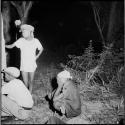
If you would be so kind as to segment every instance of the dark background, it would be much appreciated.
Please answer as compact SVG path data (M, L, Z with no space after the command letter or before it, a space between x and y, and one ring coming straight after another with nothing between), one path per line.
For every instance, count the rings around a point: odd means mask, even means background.
M89 2L83 2L77 1L79 2L74 1L60 2L47 2L43 1L45 2L38 2L34 4L30 12L29 17L29 22L33 25L35 26L35 36L41 40L45 48L46 48L55 52L59 52L57 51L61 49L69 52L66 53L75 53L77 54L88 45L88 41L91 39L96 42L96 46L99 45L99 36L97 28L94 19L93 11ZM98 49L97 46L96 49Z
M28 20L28 24L33 25L35 28L34 36L39 39L41 43L43 46L44 50L39 60L44 60L42 61L46 63L48 62L50 63L56 61L66 61L67 57L69 54L80 55L84 53L85 48L87 48L90 40L93 40L93 45L95 52L101 52L102 50L102 44L99 32L96 25L92 8L90 1L81 0L75 1L61 1L57 2L53 1L47 1L43 0L45 1L34 1L34 3L29 12ZM19 19L19 15L17 14L17 10L11 4L11 16L10 29L11 39L10 43L13 43L16 39L16 33L19 38L20 36L19 31L20 30L15 27L14 21L18 19ZM12 60L9 65L16 65L18 68L20 61L20 53L17 49L17 48L12 49L14 50L8 50L10 54L10 57ZM105 7L104 8L110 9L110 7L111 1L107 3L103 1L105 3ZM118 11L121 7L120 3L119 5ZM119 14L123 15L122 14L120 9Z

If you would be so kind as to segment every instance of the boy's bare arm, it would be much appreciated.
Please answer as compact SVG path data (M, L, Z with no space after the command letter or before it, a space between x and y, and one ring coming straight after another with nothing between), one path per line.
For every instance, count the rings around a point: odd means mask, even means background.
M15 47L15 43L9 45L5 45L5 48L11 49L11 48Z
M36 57L36 61L42 53L44 49L42 48L44 47L42 47Z

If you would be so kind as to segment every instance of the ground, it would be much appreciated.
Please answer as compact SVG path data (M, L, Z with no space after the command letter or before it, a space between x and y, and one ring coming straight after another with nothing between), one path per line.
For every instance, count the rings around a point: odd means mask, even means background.
M47 90L46 84L49 83L51 78L55 76L55 74L59 72L60 70L57 63L49 63L52 62L51 60L45 62L44 57L41 62L38 62L38 68L36 72L34 80L33 93L34 105L30 116L27 120L23 121L19 120L17 121L13 120L7 121L2 122L2 124L44 124L50 116L54 115L52 111L49 109L48 104L44 98L45 94L46 95L48 88ZM81 115L73 119L67 120L67 123L74 124L94 124L99 123L110 124L114 123L116 124L118 120L118 115L120 119L120 115L123 116L123 104L120 105L121 101L120 98L116 98L116 94L112 95L111 94L109 95L113 97L112 98L111 100L103 101L100 100L98 101L87 100L87 96L81 94L82 107L82 111ZM47 58L50 59L50 57ZM122 114L117 114L120 113ZM116 109L117 108L119 109Z

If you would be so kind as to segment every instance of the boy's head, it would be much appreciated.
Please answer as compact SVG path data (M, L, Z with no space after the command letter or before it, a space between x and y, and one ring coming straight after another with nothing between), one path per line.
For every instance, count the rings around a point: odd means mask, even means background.
M20 33L21 31L24 38L31 37L33 36L34 28L33 26L27 24L23 24L22 26L21 24L20 31Z
M20 71L15 67L8 67L6 68L1 72L4 73L4 78L6 82L10 81L11 80L19 77L20 75Z
M72 79L72 77L69 71L65 70L63 71L59 73L58 72L57 79L57 83L60 84L64 84L67 80Z

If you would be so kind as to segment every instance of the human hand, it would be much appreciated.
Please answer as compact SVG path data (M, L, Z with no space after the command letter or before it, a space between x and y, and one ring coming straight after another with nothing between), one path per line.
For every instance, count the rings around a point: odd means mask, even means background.
M15 43L14 43L10 45L5 45L5 48L11 49L11 48L15 47Z
M53 94L49 93L47 94L49 99L51 99L52 95Z
M39 57L39 55L36 55L36 61Z
M60 109L63 115L64 113L65 115L65 107L63 106L61 106Z
M5 48L8 48L8 45L5 45Z

